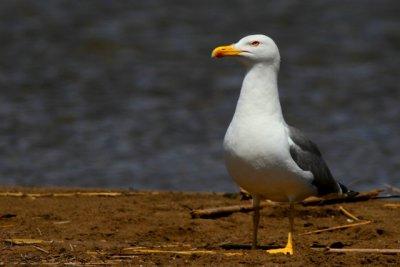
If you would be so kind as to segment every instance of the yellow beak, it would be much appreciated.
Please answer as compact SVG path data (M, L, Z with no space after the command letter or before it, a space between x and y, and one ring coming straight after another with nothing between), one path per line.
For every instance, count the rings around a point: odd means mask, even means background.
M236 56L243 52L235 48L233 44L232 45L222 46L220 46L216 48L212 51L211 56L213 58L220 58L226 56Z

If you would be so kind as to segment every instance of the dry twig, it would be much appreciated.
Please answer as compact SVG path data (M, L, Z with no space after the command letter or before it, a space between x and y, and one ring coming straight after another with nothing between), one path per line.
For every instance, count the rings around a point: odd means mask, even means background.
M2 240L5 242L14 245L33 245L38 244L49 243L49 241L46 241L38 239L26 239L19 238L15 239L8 239Z
M53 224L58 225L67 224L71 222L68 220L65 221L59 221L53 222Z
M203 250L165 250L149 248L135 247L130 247L128 248L123 249L123 254L121 255L132 254L175 254L182 255L211 254L221 254L227 256L240 256L244 254L240 252L227 252L223 251Z
M337 253L373 253L392 254L400 254L400 249L385 249L357 248L312 248L315 250L324 250L328 252Z
M355 196L345 197L338 197L336 196L328 198L312 197L310 197L301 202L302 206L306 206L327 205L340 203L355 202L364 201L372 199L378 197L379 194L385 190L377 189L371 191L365 192L361 192Z
M251 204L247 204L243 205L237 205L222 207L194 210L190 212L192 218L210 218L214 219L216 218L228 216L236 212L241 212L245 213L253 211L253 208ZM342 198L343 197L336 197L327 199L315 197L308 198L300 203L304 206L327 205L346 202L353 202L364 201L375 198L384 190L377 190L372 191L359 193L359 194L355 196ZM263 202L260 206L261 209L267 206L278 205L277 203L272 202Z
M342 206L339 206L339 211L340 211L346 216L352 220L356 221L360 221L360 219L356 217L356 216L352 214L348 211Z
M40 229L38 228L36 228L40 236L42 236L42 233Z
M6 225L1 225L0 228L3 228L12 227L15 225L13 224L8 224Z
M82 192L62 193L32 193L12 192L0 192L0 196L7 197L30 197L34 198L41 197L63 197L84 196L100 196L113 197L125 195L129 194L130 193L114 192Z
M336 226L323 229L311 231L299 234L300 235L304 235L317 234L323 232L331 231L336 230L346 229L348 228L355 227L371 223L371 221L362 221L357 223L344 225Z
M49 251L46 250L38 246L34 245L33 246L34 248L38 250L47 254L49 254Z
M248 204L244 205L238 205L222 207L203 209L198 210L194 210L190 212L192 218L216 218L228 216L236 212L241 212L245 213L250 212L254 210L252 204ZM260 209L269 205L274 205L270 202L265 202L260 205Z

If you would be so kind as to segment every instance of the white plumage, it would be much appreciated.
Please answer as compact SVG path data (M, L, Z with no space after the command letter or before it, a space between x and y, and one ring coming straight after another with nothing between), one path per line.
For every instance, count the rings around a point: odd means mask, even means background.
M280 105L277 84L277 77L278 67L260 62L253 65L250 65L243 82L240 95L233 118L225 135L224 142L225 159L228 171L237 184L252 194L275 201L298 201L316 193L316 189L311 183L313 176L309 171L305 171L298 167L291 157L289 144L290 140L288 129L283 117ZM237 45L240 47L242 41Z
M309 140L297 129L286 124L281 109L277 84L280 61L279 51L274 41L265 35L252 35L243 38L235 44L217 47L212 53L212 57L238 56L244 63L247 69L234 115L224 138L224 154L227 168L236 183L252 195L255 210L253 218L254 229L253 234L253 247L257 247L257 232L259 220L259 200L265 198L275 201L290 202L290 229L287 246L282 249L269 250L270 253L284 253L293 254L292 242L293 222L293 203L312 195L335 193L340 194L347 189L333 178L316 145Z

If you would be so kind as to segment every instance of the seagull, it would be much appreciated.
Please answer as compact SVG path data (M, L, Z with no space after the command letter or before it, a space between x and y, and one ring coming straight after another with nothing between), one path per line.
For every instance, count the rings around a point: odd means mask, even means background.
M290 226L287 243L284 248L266 250L270 254L281 253L293 255L294 247L292 234L294 230L293 217L294 203L301 201L310 196L318 196L330 194L336 194L342 196L350 192L346 187L334 179L317 146L311 141L298 129L287 124L284 119L279 99L278 86L277 82L280 65L280 54L277 46L273 40L267 36L260 34L245 37L234 44L216 47L211 54L212 58L231 57L238 57L244 64L247 70L242 85L239 97L233 117L225 135L223 144L225 163L230 175L238 185L252 195L254 211L253 216L253 238L252 249L257 248L257 236L260 214L260 199L267 199L278 202L289 202L289 222Z

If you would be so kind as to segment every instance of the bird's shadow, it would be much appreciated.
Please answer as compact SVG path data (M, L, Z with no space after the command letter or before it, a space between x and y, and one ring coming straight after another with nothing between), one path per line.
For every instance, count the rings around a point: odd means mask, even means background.
M252 245L251 244L247 244L229 243L224 243L218 246L221 248L227 250L250 250L252 249ZM281 246L274 244L266 244L262 245L258 245L257 248L258 249L266 250L270 249L274 249L281 248Z

